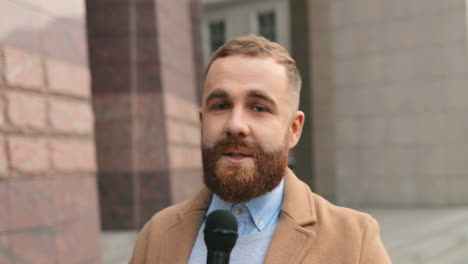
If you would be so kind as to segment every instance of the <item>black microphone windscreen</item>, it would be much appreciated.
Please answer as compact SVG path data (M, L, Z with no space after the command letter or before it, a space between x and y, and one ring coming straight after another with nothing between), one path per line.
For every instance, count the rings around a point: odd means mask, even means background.
M238 236L237 231L238 228L237 221L234 215L228 211L222 210L216 210L209 214L207 218L204 231L205 237L205 242L207 246L208 250L222 251L229 252L231 251L235 244Z

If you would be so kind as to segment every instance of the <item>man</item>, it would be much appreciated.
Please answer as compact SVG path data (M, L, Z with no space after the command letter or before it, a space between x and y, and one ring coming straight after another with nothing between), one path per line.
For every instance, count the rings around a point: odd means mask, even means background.
M381 242L377 222L366 214L333 205L314 193L287 168L288 152L299 142L304 122L304 113L298 110L301 79L294 61L283 47L264 38L255 36L234 38L215 52L206 71L202 102L199 114L202 130L202 155L205 187L191 200L165 209L155 215L143 228L138 238L130 264L181 263L206 263L206 250L203 239L203 230L206 216L214 210L223 209L233 212L239 223L239 238L231 254L231 263L353 263L380 264L391 263L386 251Z

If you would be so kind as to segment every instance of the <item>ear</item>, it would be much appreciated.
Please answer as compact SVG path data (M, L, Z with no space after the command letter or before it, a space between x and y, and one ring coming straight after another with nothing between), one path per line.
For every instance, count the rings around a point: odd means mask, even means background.
M301 136L304 123L305 115L302 111L296 111L293 116L289 129L289 131L288 148L291 149L295 147L299 140Z

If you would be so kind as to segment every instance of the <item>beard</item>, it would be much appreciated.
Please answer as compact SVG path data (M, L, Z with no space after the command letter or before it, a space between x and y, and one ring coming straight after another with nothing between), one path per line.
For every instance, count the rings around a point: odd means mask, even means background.
M227 202L245 202L271 191L279 184L284 175L287 166L288 156L288 151L286 141L279 148L269 151L267 151L258 144L245 141L238 137L226 137L215 143L213 147L202 147L202 156L204 175L204 183L211 191ZM234 150L251 154L250 160L241 164L231 163L223 158L223 153Z

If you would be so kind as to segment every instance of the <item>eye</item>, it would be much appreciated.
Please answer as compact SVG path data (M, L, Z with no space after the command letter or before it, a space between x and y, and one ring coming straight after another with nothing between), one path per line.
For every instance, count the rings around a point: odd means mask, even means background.
M220 102L222 103L217 103L213 104L210 108L214 110L225 110L229 108L229 104L225 102Z
M254 105L252 108L253 111L256 112L267 112L269 111L268 108L262 105Z

